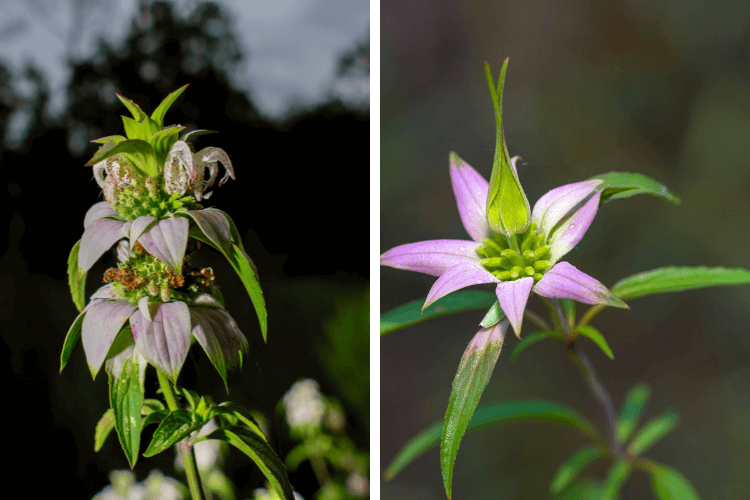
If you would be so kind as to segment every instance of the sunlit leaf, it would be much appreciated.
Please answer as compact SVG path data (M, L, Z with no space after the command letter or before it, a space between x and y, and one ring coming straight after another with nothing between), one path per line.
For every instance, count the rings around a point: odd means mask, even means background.
M750 284L750 270L739 268L730 269L718 267L714 268L702 267L665 267L639 273L621 280L612 287L611 291L617 296L624 300L636 298L659 293L676 292L708 287L718 286Z
M486 309L494 304L498 300L493 292L470 291L451 293L438 300L427 308L422 315L421 310L425 300L416 300L382 315L380 319L380 330L381 336L411 325L419 323L425 320L449 315L466 311Z
M187 84L173 92L168 95L158 106L151 115L151 119L157 124L159 128L163 128L164 118L165 115L169 109L180 95L185 91L189 84Z
M662 500L701 500L699 495L691 483L680 473L676 470L665 465L660 464L649 469L652 479L652 490L657 499Z
M585 336L592 340L610 359L614 359L613 353L605 338L598 330L593 327L589 325L580 325L577 330L580 334Z
M191 415L187 410L176 410L171 412L162 420L155 431L152 439L144 455L146 458L157 454L169 448L174 444L188 436L192 432L202 427L202 422L192 422Z
M79 312L83 310L86 301L85 292L85 288L87 273L79 273L80 270L78 266L78 257L81 240L79 240L74 246L69 254L68 263L68 281L73 301Z
M601 179L605 181L604 188L600 199L600 203L604 203L608 201L627 198L641 194L646 194L658 197L675 204L679 204L681 200L667 189L666 186L644 175L636 173L618 172L612 172L595 176L591 179Z
M559 493L569 486L572 481L576 479L589 464L598 458L606 457L608 453L607 449L600 445L584 447L575 453L565 462L559 467L554 476L550 486L551 493Z
M115 426L120 442L130 465L132 469L135 465L138 457L140 441L141 425L141 413L144 397L144 389L141 381L138 355L126 360L118 378L113 373L108 373L110 405L114 412Z

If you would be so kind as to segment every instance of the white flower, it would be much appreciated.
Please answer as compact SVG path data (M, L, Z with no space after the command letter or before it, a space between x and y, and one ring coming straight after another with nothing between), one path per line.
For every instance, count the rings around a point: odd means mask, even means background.
M314 379L304 379L294 383L290 390L284 395L283 399L286 410L286 419L288 424L292 428L308 425L320 426L325 413L326 407L319 389L319 385Z

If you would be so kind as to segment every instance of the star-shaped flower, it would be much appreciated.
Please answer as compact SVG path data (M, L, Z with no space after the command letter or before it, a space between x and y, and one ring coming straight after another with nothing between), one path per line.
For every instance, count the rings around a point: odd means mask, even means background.
M496 283L496 294L500 305L516 334L520 335L524 311L531 291L548 298L571 299L588 304L605 304L617 307L628 307L598 281L570 264L558 261L581 240L592 222L598 209L601 191L597 189L604 181L591 180L560 186L543 195L533 207L530 226L517 238L509 238L491 231L488 224L487 203L489 184L480 174L452 152L450 162L450 175L462 222L472 240L432 240L398 246L381 255L381 265L425 273L439 277L429 292L423 309L445 295L467 286L486 283ZM510 163L517 178L516 161L515 157Z

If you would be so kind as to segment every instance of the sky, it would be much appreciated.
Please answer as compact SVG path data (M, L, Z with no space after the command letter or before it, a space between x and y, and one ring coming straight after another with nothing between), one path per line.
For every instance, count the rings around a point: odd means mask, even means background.
M245 54L249 56L239 70L238 86L252 91L254 102L263 113L272 118L280 118L290 106L310 104L324 99L330 94L366 102L370 83L362 79L335 83L332 78L339 55L369 35L370 9L368 0L216 0L234 19L234 30ZM72 47L73 56L87 57L86 47L93 47L96 39L103 36L111 42L122 41L128 30L140 0L0 0L0 59L17 71L30 61L43 68L52 89L51 113L62 110L65 104L64 90L70 75L65 63L67 47ZM173 0L173 4L189 12L197 2L193 0ZM74 27L74 19L81 23Z

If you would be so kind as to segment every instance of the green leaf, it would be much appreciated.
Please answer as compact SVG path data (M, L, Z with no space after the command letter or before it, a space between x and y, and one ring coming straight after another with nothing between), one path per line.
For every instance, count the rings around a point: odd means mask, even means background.
M157 107L151 115L151 119L157 124L159 128L163 128L164 117L169 109L180 95L185 91L189 84L187 84L169 94Z
M116 430L121 444L132 470L135 465L138 457L140 443L141 423L141 413L144 397L144 389L140 377L140 370L137 353L132 357L126 360L119 378L115 378L112 373L108 373L109 383L109 391L110 405L114 412Z
M667 190L666 186L644 175L636 173L618 172L610 172L605 174L595 176L591 179L601 179L605 181L604 188L600 200L600 204L612 200L628 198L640 194L646 194L658 197L677 205L681 202L680 198Z
M68 264L68 281L73 301L79 312L83 310L86 301L85 294L85 288L87 273L80 273L78 265L78 255L81 241L79 240L74 246L71 251L67 262Z
M644 452L672 431L673 431L679 422L679 414L676 412L669 412L669 413L651 420L642 427L635 435L628 448L629 453L633 455L638 455Z
M650 388L644 384L640 384L631 389L625 399L621 413L616 425L616 436L619 442L624 442L628 440L637 426L641 414L650 396Z
M191 415L187 410L176 410L170 412L160 423L154 434L152 439L144 455L146 457L151 457L169 448L174 444L188 436L192 432L201 428L203 422L192 422Z
M200 129L202 130L195 130L188 133L183 136L180 140L185 141L186 141L190 138L196 137L202 135L210 134L214 133L218 133L217 131L209 130L204 130Z
M87 162L86 166L92 166L100 162L109 157L119 154L126 158L132 165L144 175L154 177L158 175L159 171L154 150L152 146L145 140L128 140L117 143L111 141L101 147L93 157Z
M491 306L498 300L493 292L470 291L451 293L440 299L426 309L423 314L420 312L425 300L416 300L382 315L380 319L380 332L381 336L411 325L430 319L466 311L484 309Z
M522 188L515 171L511 166L510 158L505 140L502 119L502 101L505 77L508 62L506 58L501 69L496 92L494 87L492 74L488 63L485 63L486 74L495 113L496 123L496 146L486 205L488 223L491 230L509 237L524 232L529 225L531 212L528 200ZM458 156L451 152L451 156ZM451 159L455 162L459 158Z
M660 464L649 469L652 479L652 490L657 499L662 500L700 500L700 496L690 482L680 473L676 470L668 466Z
M602 438L598 429L577 411L561 404L535 399L500 403L489 406L477 408L467 428L467 432L500 425L519 422L548 422L557 423L576 428L595 442L601 442ZM385 480L390 480L405 467L428 450L439 443L443 426L443 422L436 422L408 442L391 462L384 474Z
M490 328L494 326L502 320L505 315L500 306L499 301L495 301L495 302L490 308L483 319L480 323L483 328Z
M168 154L177 140L179 132L185 128L177 125L159 131L152 135L147 141L152 145L157 156L157 162L161 164L165 163Z
M512 363L522 351L526 349L527 347L543 340L546 338L554 338L554 332L546 331L537 331L526 336L517 344L513 352L510 357L510 362Z
M207 419L212 417L217 414L232 415L239 419L241 421L249 428L260 436L265 440L266 439L259 425L248 410L234 403L226 401L217 406L212 407L209 411Z
M605 338L598 330L593 327L589 325L582 325L577 328L578 333L591 339L610 359L614 359L613 353Z
M67 333L64 343L61 355L60 368L60 373L64 369L73 350L81 336L83 320L86 312L83 312L79 314Z
M617 461L611 468L605 481L602 486L602 500L615 500L618 496L620 490L629 477L632 471L632 464L624 461Z
M279 494L286 500L294 500L293 492L286 469L283 463L264 439L248 429L242 427L219 428L205 438L210 439L218 439L228 442L250 457L260 469Z
M608 452L606 448L600 445L593 445L581 449L575 453L565 462L559 467L554 476L550 486L550 491L555 494L559 493L565 489L572 481L576 479L589 464L598 458L602 458L608 456Z
M482 329L474 337L463 354L453 385L445 417L441 440L440 458L444 484L447 496L451 498L453 468L460 442L467 428L484 389L488 383L502 347L505 331L504 325L499 324L491 329Z
M118 94L116 94L118 98L128 109L132 113L133 119L137 122L141 122L148 117L137 104L133 101Z
M555 500L602 500L602 486L596 481L590 478L585 478L583 477L573 481L564 491L559 494L552 497Z
M559 300L565 312L567 321L569 325L574 325L576 318L576 312L575 301L568 299L559 299Z
M109 408L104 414L97 424L95 430L95 442L94 451L97 452L101 449L108 436L115 427L115 417L113 408Z
M662 293L683 291L715 286L737 285L750 284L750 271L742 268L729 269L718 267L714 268L702 267L664 267L640 273L623 279L616 283L611 289L614 294L624 300Z
M121 142L127 140L127 138L123 136L119 135L113 135L115 136L110 136L104 137L90 141L94 143L105 144L110 141L112 141L116 143Z
M156 423L160 423L170 414L169 410L165 409L161 409L152 411L146 415L142 422L142 429L149 425Z

